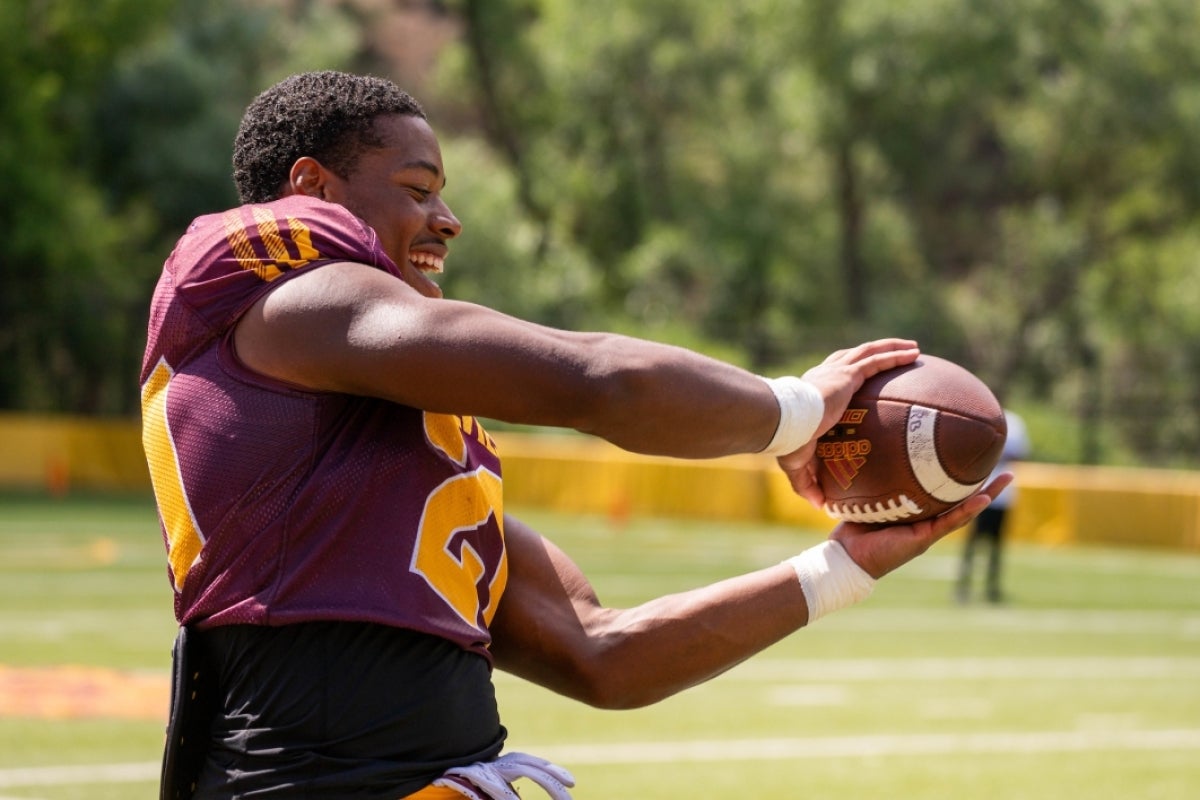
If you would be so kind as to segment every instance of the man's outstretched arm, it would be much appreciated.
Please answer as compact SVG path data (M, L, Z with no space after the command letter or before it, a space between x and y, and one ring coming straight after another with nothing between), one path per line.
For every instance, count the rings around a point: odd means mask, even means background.
M505 522L510 562L509 583L492 626L496 666L565 695L604 709L645 706L714 677L810 623L810 599L825 602L827 612L836 608L840 586L829 583L845 576L816 575L817 586L802 586L793 565L785 562L690 591L661 597L629 609L609 609L601 603L584 574L564 552L515 518ZM877 530L846 522L836 527L829 542L812 550L840 547L854 562L855 580L874 581L921 554L942 537L972 520L1009 481L1008 474L937 519ZM814 591L823 597L808 597Z

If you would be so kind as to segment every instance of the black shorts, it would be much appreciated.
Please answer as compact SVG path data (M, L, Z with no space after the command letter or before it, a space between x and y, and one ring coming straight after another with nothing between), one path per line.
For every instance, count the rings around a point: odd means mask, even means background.
M367 623L317 622L276 627L226 626L198 633L198 644L219 672L219 707L195 797L213 800L220 798L398 798L419 790L450 767L493 758L501 751L506 733L499 720L488 661L438 637Z

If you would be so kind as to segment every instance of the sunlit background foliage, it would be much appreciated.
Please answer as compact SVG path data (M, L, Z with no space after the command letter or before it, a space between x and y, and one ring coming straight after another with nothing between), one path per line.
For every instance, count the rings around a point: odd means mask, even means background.
M1030 422L1038 458L1068 462L1200 466L1200 8L1193 0L917 0L900 4L855 0L744 0L734 4L684 0L444 0L0 0L0 179L5 189L0 204L0 409L134 416L148 296L162 262L191 217L233 204L229 147L241 110L257 92L295 70L337 68L389 76L420 98L442 138L448 173L447 199L465 224L442 283L449 294L561 327L615 329L692 346L766 373L801 370L835 348L880 335L914 336L927 351L958 360L978 373Z

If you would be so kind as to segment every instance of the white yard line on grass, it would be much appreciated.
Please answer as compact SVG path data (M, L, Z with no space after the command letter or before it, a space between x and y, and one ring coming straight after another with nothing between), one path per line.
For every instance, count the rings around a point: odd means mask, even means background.
M1179 730L1099 731L917 735L906 734L835 737L787 738L565 745L533 745L517 747L561 764L618 764L782 760L813 758L888 756L1078 752L1101 750L1200 750L1200 729Z
M514 749L532 752L566 766L585 765L785 760L820 758L972 754L1004 754L1064 752L1155 750L1200 750L1200 729L1168 730L1076 731L1025 733L990 733L915 735L907 734L885 735L625 743L560 744L517 744ZM161 768L157 761L119 764L54 766L0 770L0 788L156 781Z
M722 681L738 680L836 683L840 681L904 680L909 681L938 680L993 680L1064 679L1069 680L1200 679L1200 657L1127 656L1033 657L992 658L988 657L936 658L783 659L763 658L742 664L721 677Z
M157 781L161 773L161 764L157 762L138 762L132 763L69 765L0 769L0 788L7 789L21 787L66 785L100 783L123 783Z
M1121 638L1150 635L1194 639L1200 631L1200 614L1195 609L1162 611L1105 609L1023 608L1018 604L997 607L980 605L967 607L949 606L941 609L889 608L867 604L848 609L837 615L837 627L843 631L928 632L996 631L1001 633L1086 635L1090 637Z

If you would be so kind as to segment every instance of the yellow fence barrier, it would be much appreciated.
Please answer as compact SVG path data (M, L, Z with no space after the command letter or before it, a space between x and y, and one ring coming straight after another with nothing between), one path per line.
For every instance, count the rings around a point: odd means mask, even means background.
M139 491L149 489L149 474L141 447L140 425L137 421L84 419L67 417L14 414L0 414L0 487L20 489L44 489L59 495L75 488L98 491Z
M579 436L504 433L495 434L503 459L507 503L571 512L606 515L619 521L633 515L646 515L777 522L824 529L832 527L832 521L794 494L771 458L742 456L696 462L632 455L601 441ZM1171 547L1200 553L1200 472L1065 466L1026 462L1016 468L1019 495L1011 517L1010 535L1016 539L1053 545L1084 544ZM0 413L0 488L40 490L62 495L74 488L92 491L149 491L149 475L142 455L139 423Z

